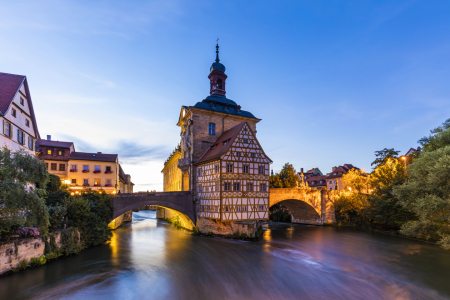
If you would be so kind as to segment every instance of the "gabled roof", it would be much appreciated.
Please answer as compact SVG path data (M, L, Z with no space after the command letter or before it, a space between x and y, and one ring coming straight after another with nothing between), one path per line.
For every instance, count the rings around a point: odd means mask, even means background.
M208 149L195 164L219 158L228 151L233 142L239 134L241 130L247 123L247 120L222 133L212 145ZM225 140L226 142L225 146L224 144Z
M73 146L73 142L54 141L52 140L38 139L36 142L36 148L43 146L57 147L64 148L70 148Z
M76 152L72 152L70 155L69 159L78 160L99 161L110 162L114 162L117 160L118 156L117 154L104 154L100 152L94 153Z
M337 167L334 171L330 172L326 177L327 179L338 178L343 177L341 176L347 173L352 169L360 170L356 167L351 164L345 164L342 166ZM340 173L342 174L339 174Z
M27 81L26 76L6 73L0 73L0 114L5 115L12 103L16 95L23 84L26 92L28 105L30 109L30 113L34 129L36 134L36 138L39 139L40 135L38 129L35 116L32 102Z

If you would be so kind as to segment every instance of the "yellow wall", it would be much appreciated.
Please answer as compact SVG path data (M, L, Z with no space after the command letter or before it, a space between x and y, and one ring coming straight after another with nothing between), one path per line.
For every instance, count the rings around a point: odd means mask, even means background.
M69 160L68 167L67 183L70 185L71 190L75 192L81 190L88 188L92 190L98 190L102 189L108 193L115 193L119 188L119 166L118 162L105 162L95 161L73 160ZM93 173L95 166L100 166L101 173ZM85 173L82 172L84 164L85 165L89 166L89 172ZM88 179L89 187L83 187L83 179ZM105 174L106 168L107 166L111 167L112 174ZM69 172L73 165L77 165L77 172ZM100 186L94 186L94 179L100 179ZM111 187L105 187L106 182L107 178L111 180ZM72 180L76 178L77 186L72 186Z
M178 161L181 157L181 153L180 152L176 152L171 158L162 171L164 175L164 191L181 191L182 189L181 185L182 179L182 173L180 169L178 167Z

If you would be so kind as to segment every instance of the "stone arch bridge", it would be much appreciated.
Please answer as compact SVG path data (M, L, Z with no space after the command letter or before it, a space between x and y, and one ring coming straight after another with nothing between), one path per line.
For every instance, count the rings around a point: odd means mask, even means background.
M320 225L328 223L335 223L335 213L333 201L337 194L337 191L323 190L319 190L305 187L307 188L274 188L270 189L269 204L269 208L278 203L279 203L286 207L290 212L292 216L292 223L298 223Z
M151 205L165 208L172 212L179 217L180 221L185 228L191 228L195 225L196 221L195 206L191 191L180 191L178 192L148 192L128 193L118 194L113 197L114 203L114 211L113 220L110 224L110 227L115 228L119 227L124 221L131 221L131 211Z

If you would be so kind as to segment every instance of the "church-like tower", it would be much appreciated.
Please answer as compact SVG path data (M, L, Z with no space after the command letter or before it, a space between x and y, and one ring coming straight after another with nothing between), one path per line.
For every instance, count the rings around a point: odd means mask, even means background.
M227 76L225 73L226 68L225 67L221 62L220 64L219 53L219 46L217 43L216 48L216 58L215 62L211 65L210 72L209 76L208 77L210 80L210 94L213 95L220 95L225 96L226 94L226 88L225 90Z

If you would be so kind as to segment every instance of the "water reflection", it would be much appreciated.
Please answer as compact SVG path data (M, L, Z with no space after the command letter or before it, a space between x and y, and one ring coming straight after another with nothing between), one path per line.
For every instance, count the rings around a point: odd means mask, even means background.
M134 212L132 223L116 230L109 244L89 249L76 256L58 260L42 267L0 278L0 299L234 299L450 299L448 276L450 269L450 254L433 245L386 235L342 228L322 227L272 223L258 242L250 242L194 236L190 232L176 229L168 223L155 219L155 212Z

